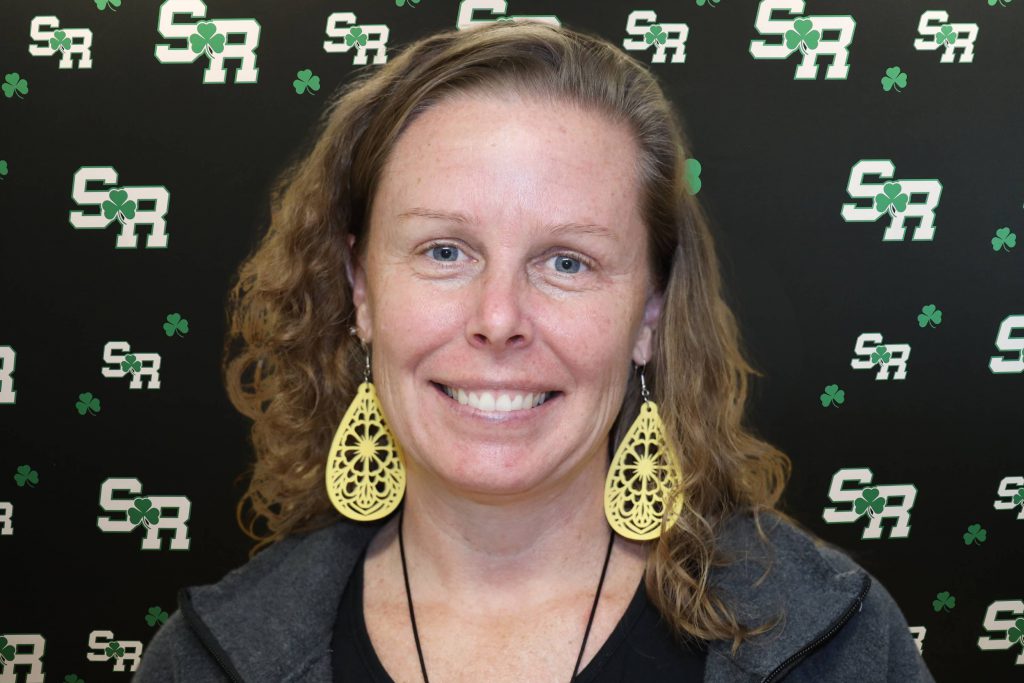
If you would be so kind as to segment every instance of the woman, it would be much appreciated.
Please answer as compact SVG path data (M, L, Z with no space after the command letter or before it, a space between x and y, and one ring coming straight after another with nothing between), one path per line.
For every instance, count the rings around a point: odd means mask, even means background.
M267 237L242 268L232 299L233 336L243 344L227 346L226 378L233 402L254 421L255 468L247 498L270 528L250 561L213 585L181 589L178 610L146 648L137 680L354 681L715 681L932 680L892 596L863 569L774 509L789 473L789 459L742 426L749 374L733 317L721 297L717 262L706 218L682 182L686 147L676 113L649 72L603 39L538 23L500 22L421 39L384 67L351 83L332 106L315 148L281 180Z

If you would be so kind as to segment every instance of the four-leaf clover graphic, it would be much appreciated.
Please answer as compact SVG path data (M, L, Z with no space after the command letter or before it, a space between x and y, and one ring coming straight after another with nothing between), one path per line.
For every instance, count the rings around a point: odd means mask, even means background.
M158 623L166 623L169 617L168 613L164 611L158 606L154 606L149 609L145 619L149 626L154 626Z
M942 318L942 311L937 309L937 307L933 304L923 306L921 314L918 314L918 322L920 327L923 328L929 325L933 327L937 324L941 324Z
M346 34L345 39L347 45L351 46L357 43L361 46L365 46L368 41L367 37L359 26L355 26L350 29L349 34Z
M806 54L808 49L814 50L818 46L821 35L820 30L813 30L813 21L808 18L799 18L794 21L792 29L786 31L785 38L787 48L791 51L799 49L802 54Z
M180 336L183 336L189 332L188 320L183 318L179 313L172 313L167 316L163 328L166 336L171 337L176 333Z
M128 193L124 188L111 190L108 194L108 199L103 201L101 206L105 217L109 220L116 218L122 224L127 220L134 218L136 210L136 202L128 199Z
M895 88L895 92L901 92L901 89L906 87L907 83L907 74L901 71L900 66L892 66L886 70L885 75L881 79L881 83L886 93Z
M646 33L644 35L645 42L649 45L655 42L663 45L667 40L667 35L659 24L656 24L651 26L650 30Z
M963 537L965 545L970 545L972 544L979 545L985 541L987 536L986 530L982 528L980 523L969 525L968 532L963 534Z
M134 354L127 354L121 364L122 371L135 373L141 370L142 365L141 363Z
M947 43L952 44L957 39L958 35L952 28L952 24L945 24L940 27L938 32L935 34L934 39L937 44Z
M887 182L883 187L883 192L875 195L875 207L877 211L884 211L888 210L891 215L895 217L897 211L902 212L906 210L909 200L909 195L902 192L902 185L898 182Z
M991 242L994 251L998 251L1001 249L1008 251L1016 245L1016 236L1009 227L1004 227L996 230L996 237L992 238Z
M944 591L937 594L935 600L933 600L933 608L936 613L944 609L947 611L955 607L956 602L956 598L947 591Z
M71 38L67 36L66 32L62 30L56 30L49 41L50 48L55 51L59 51L64 52L72 47L72 42Z
M121 0L95 0L95 4L99 10L103 10L109 5L113 11L117 11L113 8L121 6Z
M85 392L80 394L79 395L75 407L80 415L85 415L87 412L93 415L101 411L99 398L93 396L92 392Z
M125 649L121 646L118 641L112 641L107 647L105 651L107 658L116 658L123 657L125 653Z
M866 512L869 518L873 518L876 514L880 514L884 509L886 502L886 497L879 497L879 492L877 488L867 488L862 490L860 497L854 501L854 509L858 516L862 515Z
M301 94L308 91L311 95L320 89L320 80L318 76L314 75L310 69L304 69L296 73L297 79L293 81L293 86L297 94Z
M27 482L33 488L39 481L38 472L34 470L27 464L17 468L14 478L19 487L24 487Z
M702 186L702 182L700 178L700 174L702 170L702 165L697 159L691 158L687 158L685 164L685 176L688 190L691 195L697 194L700 190Z
M837 407L845 401L845 391L839 388L838 384L832 384L826 386L823 393L818 397L823 407L827 407L830 405Z
M214 54L223 52L225 45L226 39L225 35L217 33L215 23L211 21L199 22L196 26L196 33L189 36L189 40L192 51L197 54L205 51L208 57L212 58Z
M5 75L5 81L0 87L7 98L12 98L16 93L21 100L24 95L28 93L29 89L27 80L20 77L19 73L12 72Z
M160 518L160 512L158 508L153 507L151 500L149 498L142 497L133 499L134 507L127 510L129 520L135 527L142 523L147 529L158 522Z
M887 346L881 345L876 347L871 356L872 364L878 363L883 364L888 363L891 358L891 352L887 352Z
M1020 642L1024 643L1024 618L1015 620L1015 625L1009 628L1007 634L1007 640L1012 643L1020 641Z

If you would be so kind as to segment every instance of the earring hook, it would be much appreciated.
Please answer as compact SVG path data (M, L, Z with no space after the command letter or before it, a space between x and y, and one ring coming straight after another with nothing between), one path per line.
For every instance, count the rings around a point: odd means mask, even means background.
M650 394L646 386L644 371L646 364L637 367L640 375L641 389L641 396L644 402L650 401Z

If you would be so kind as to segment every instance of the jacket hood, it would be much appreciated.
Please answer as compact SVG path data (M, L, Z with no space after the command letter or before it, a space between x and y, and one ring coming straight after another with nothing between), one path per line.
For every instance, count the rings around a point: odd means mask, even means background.
M304 535L288 537L256 555L247 563L229 572L218 583L185 587L178 592L179 606L192 628L225 669L246 681L330 681L330 644L338 605L354 565L383 522L365 524L340 518L335 524ZM741 622L750 625L764 623L783 611L784 619L772 630L744 641L734 656L730 653L731 641L718 640L708 643L705 681L774 680L818 643L834 634L861 605L872 578L853 561L832 553L827 560L808 534L770 513L761 515L762 527L772 542L767 550L759 541L751 515L735 516L724 526L718 543L735 561L728 565L711 567L710 581Z

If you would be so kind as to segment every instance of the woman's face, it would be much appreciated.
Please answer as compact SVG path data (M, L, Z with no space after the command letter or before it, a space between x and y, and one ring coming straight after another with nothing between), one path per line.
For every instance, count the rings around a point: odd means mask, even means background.
M647 363L661 300L651 289L646 230L639 215L635 144L628 133L593 114L547 105L465 97L438 104L412 123L399 140L383 172L370 221L365 259L352 272L359 335L372 346L372 374L385 415L411 467L436 484L469 496L513 496L544 491L565 482L594 458L606 459L608 433L622 403L633 362Z

